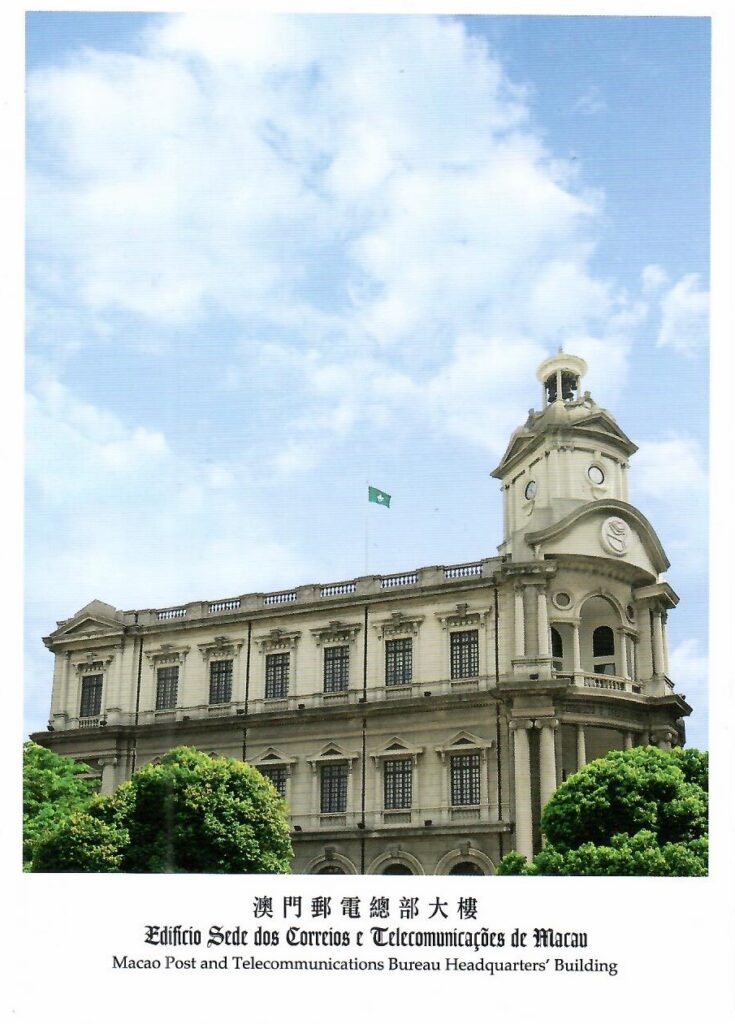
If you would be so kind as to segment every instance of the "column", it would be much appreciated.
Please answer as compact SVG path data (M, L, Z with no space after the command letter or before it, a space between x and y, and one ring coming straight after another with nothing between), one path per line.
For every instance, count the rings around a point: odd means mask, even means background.
M626 731L624 735L624 749L628 750L632 749L634 744L633 739L634 741L633 733L630 731Z
M581 658L579 622L573 622L572 627L573 661L573 667L574 681L575 685L583 685Z
M540 750L539 754L540 766L540 796L542 811L557 788L556 770L555 739L554 733L558 723L556 719L541 719L536 724L540 729Z
M619 655L617 668L619 668L619 675L626 679L629 678L627 651L627 636L624 629L618 629L617 634Z
M524 596L522 587L518 586L515 590L514 597L514 625L515 647L515 658L523 658L525 655L525 634L524 611Z
M667 631L666 627L667 623L667 612L662 612L662 635L663 657L664 673L668 678L669 674L668 649Z
M653 612L653 663L654 675L660 676L664 674L665 666L662 621L662 613L657 610Z
M586 753L585 730L583 725L579 724L577 728L576 744L577 748L577 767L579 771L587 762Z
M109 795L113 793L115 789L115 767L118 762L117 756L107 756L99 759L98 763L102 768L101 795Z
M537 592L538 648L538 653L540 658L546 658L550 657L550 636L548 618L547 596L544 588L539 588Z
M515 849L530 861L533 857L533 836L531 799L530 750L527 730L533 725L530 720L517 720L510 723L511 728L514 732L515 803Z

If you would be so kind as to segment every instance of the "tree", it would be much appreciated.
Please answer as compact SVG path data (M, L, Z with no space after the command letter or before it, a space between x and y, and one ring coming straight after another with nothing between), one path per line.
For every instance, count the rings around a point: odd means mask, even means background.
M86 815L69 821L39 853L37 871L95 871L217 873L287 873L293 855L284 803L271 784L250 765L230 758L213 757L189 747L179 747L167 753L158 764L148 764L137 772L110 797L102 797L91 804Z
M666 752L654 747L640 747L625 751L614 751L579 770L557 789L542 814L541 829L546 841L543 849L529 865L515 851L501 861L499 874L590 875L707 875L707 823L708 817L707 754L693 749Z
M91 770L87 766L61 756L30 741L23 746L23 853L24 869L29 868L39 843L49 837L73 814L86 809L97 787L97 781L83 776Z

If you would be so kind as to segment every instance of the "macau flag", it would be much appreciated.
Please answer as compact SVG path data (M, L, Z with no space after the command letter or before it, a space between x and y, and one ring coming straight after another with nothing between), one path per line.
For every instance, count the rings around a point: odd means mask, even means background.
M388 494L374 487L369 485L368 489L369 491L369 502L373 502L386 507L390 507L391 496Z

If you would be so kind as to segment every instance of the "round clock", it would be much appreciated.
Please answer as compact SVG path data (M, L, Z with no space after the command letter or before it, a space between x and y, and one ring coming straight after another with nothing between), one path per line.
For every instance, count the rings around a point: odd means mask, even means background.
M604 483L605 475L602 469L598 465L592 464L588 470L588 477L593 484L600 485Z
M537 489L537 484L535 480L530 480L526 486L524 493L527 500L531 500L536 497Z

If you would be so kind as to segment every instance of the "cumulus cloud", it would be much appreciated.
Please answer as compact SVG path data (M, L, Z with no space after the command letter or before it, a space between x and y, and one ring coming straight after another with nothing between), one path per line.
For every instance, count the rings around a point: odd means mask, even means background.
M709 315L709 293L700 286L699 274L689 274L680 279L661 299L661 324L657 340L658 346L669 346L679 353L690 357L705 349L708 343Z

